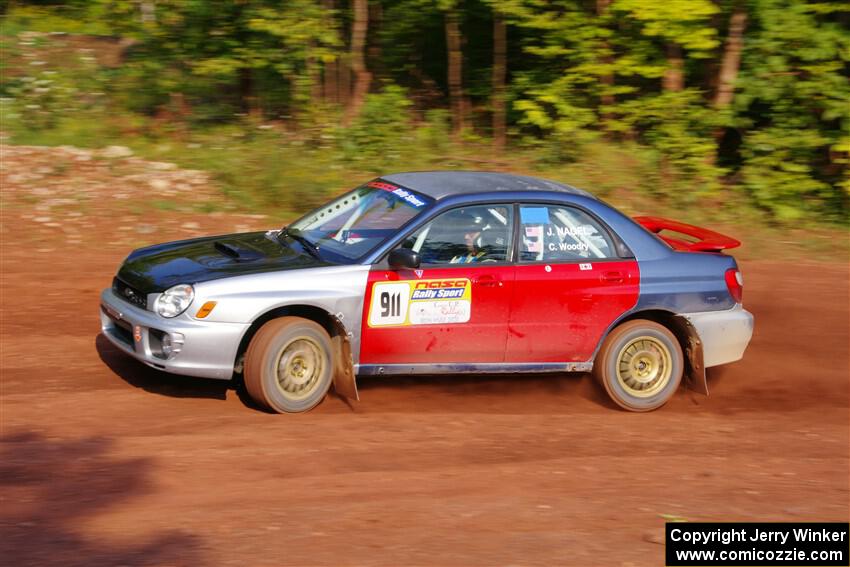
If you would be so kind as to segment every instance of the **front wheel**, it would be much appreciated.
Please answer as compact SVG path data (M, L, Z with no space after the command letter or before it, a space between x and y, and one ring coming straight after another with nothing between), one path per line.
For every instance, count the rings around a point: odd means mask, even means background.
M614 402L624 409L639 412L651 411L664 405L673 395L681 382L684 366L682 349L676 338L668 328L649 320L634 320L623 324L614 329L605 340L594 364L594 374Z
M333 360L331 339L325 329L313 321L297 317L280 317L264 324L252 339L245 355L244 379L246 388L252 399L262 406L280 413L294 413L307 411L317 405L325 396L332 382Z

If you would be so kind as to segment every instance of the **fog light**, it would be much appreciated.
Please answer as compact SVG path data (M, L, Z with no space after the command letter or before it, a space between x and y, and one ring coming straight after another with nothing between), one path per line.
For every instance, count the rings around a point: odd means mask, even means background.
M170 359L177 355L181 352L185 339L183 334L175 332L170 333L162 331L159 337L159 341L158 354L154 355L164 359Z
M164 333L161 340L161 349L163 354L166 358L171 356L173 353L173 342L170 334Z

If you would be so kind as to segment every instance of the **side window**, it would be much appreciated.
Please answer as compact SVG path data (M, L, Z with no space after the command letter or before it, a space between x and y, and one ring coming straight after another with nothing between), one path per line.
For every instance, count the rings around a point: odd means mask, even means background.
M530 262L541 261L552 262L610 258L617 256L612 241L601 225L589 215L578 209L542 204L538 205L529 204L520 206L520 233L521 237L519 257L520 262Z
M473 206L450 210L437 217L403 241L401 246L415 251L420 254L423 264L450 264L496 262L507 261L511 247L513 206L506 204L495 204Z

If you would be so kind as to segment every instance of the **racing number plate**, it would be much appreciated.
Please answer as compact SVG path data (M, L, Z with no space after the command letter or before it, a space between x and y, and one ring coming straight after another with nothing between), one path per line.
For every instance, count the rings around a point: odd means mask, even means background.
M465 278L454 279L416 280L396 282L378 282L373 286L368 322L369 327L467 323L471 319L472 293L470 280Z

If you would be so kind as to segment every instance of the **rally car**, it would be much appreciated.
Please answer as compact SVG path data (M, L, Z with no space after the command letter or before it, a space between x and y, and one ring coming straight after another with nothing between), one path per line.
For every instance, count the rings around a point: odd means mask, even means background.
M132 251L100 298L103 334L120 349L151 367L172 373L221 379L243 376L246 389L259 405L278 412L302 412L320 403L333 383L338 394L357 399L356 377L375 375L462 373L593 372L614 402L627 410L648 411L664 405L684 380L706 394L705 368L740 360L752 336L753 316L742 307L742 276L733 257L722 253L740 242L707 229L653 217L630 218L585 191L556 182L519 175L455 171L402 173L371 180L279 230L208 237L156 245Z

